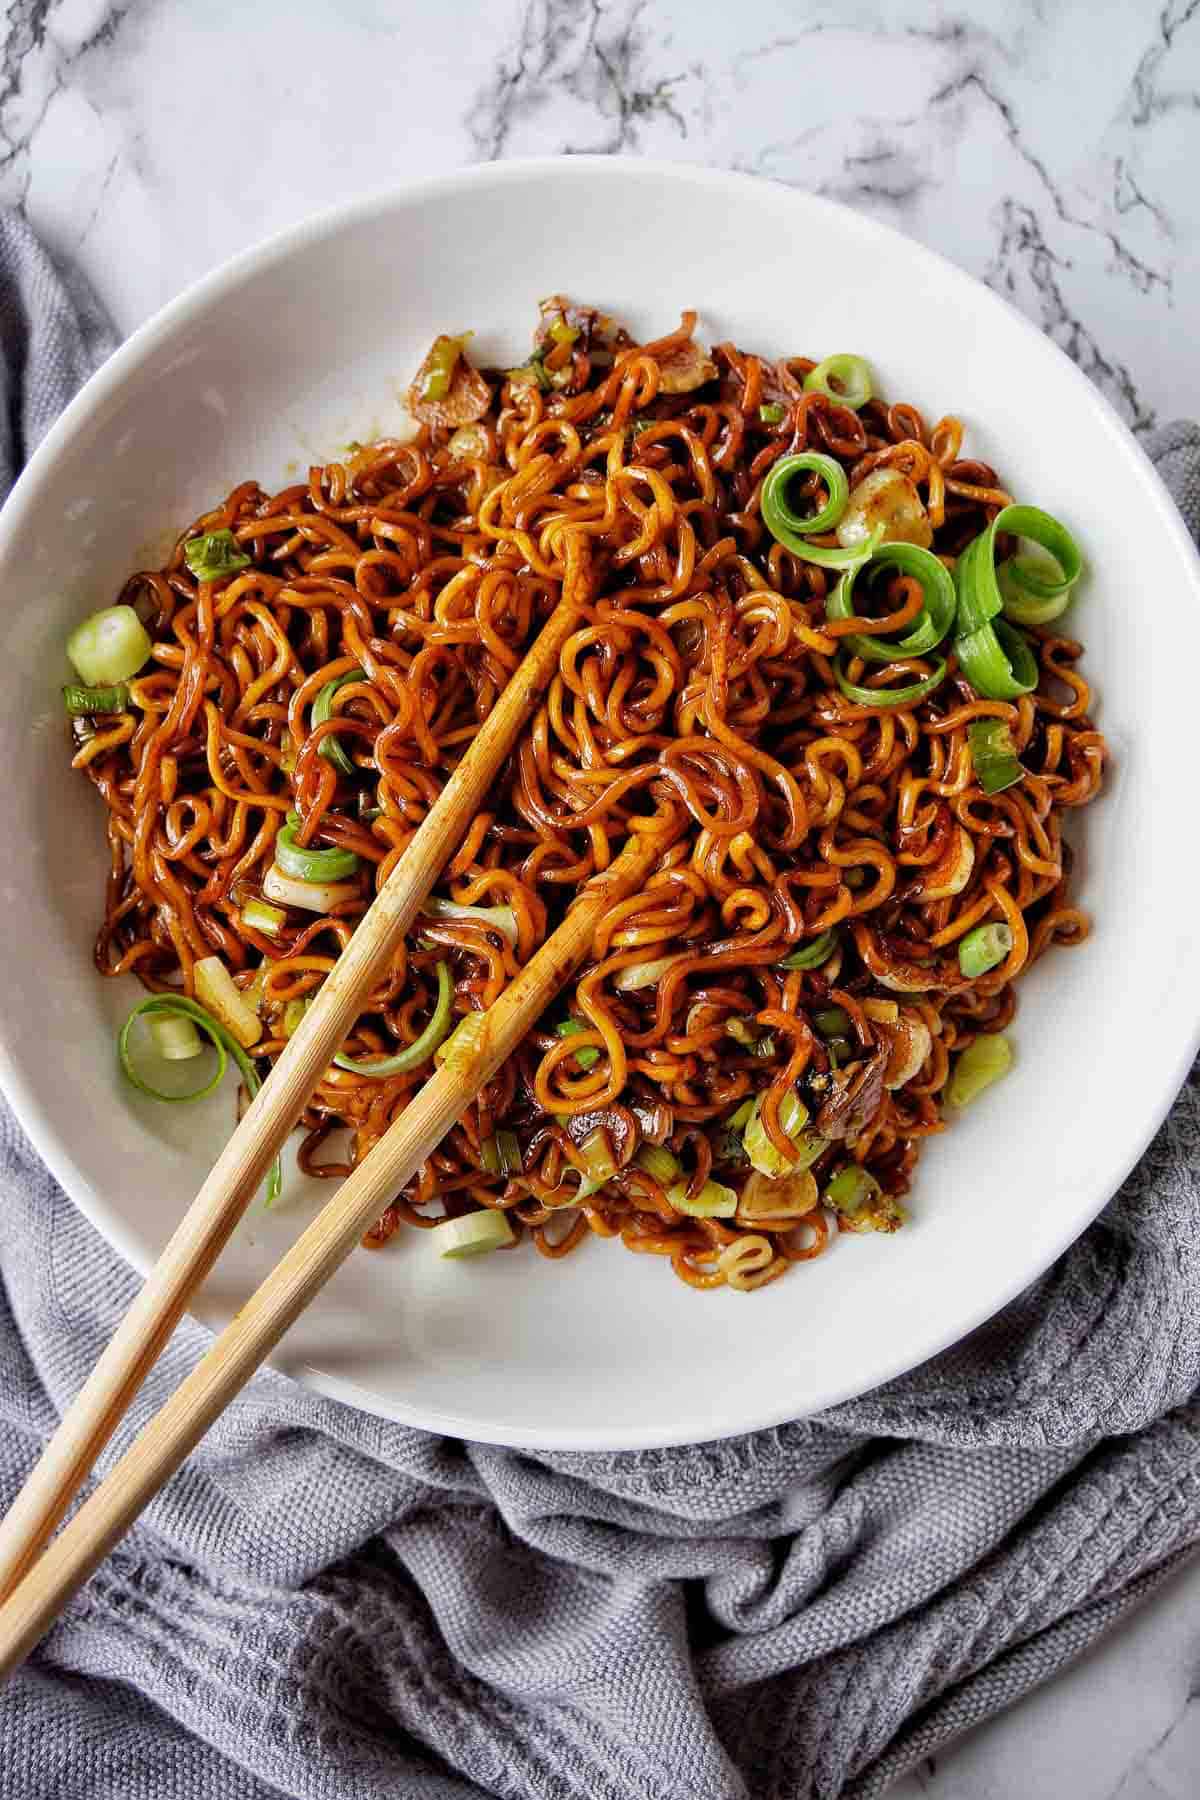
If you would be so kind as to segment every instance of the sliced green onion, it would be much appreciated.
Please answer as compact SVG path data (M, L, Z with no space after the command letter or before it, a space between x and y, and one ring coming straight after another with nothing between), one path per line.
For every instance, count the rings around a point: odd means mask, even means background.
M581 334L579 329L571 326L564 320L559 319L549 325L549 334L555 344L561 346L570 346L574 344Z
M752 1047L757 1041L757 1033L740 1016L727 1020L724 1027L725 1034L744 1047Z
M1017 757L1008 723L1004 719L982 718L971 722L968 727L968 739L974 773L984 792L991 795L1001 792L1021 780L1026 772Z
M191 574L200 582L211 582L250 565L251 558L241 551L232 530L222 529L189 539L184 546L184 559Z
M334 882L321 882L298 879L284 874L277 864L273 863L263 878L263 893L266 899L284 906L300 908L313 913L326 914L345 902L358 897L359 889L356 881Z
M456 367L466 343L473 334L466 333L458 337L441 336L434 343L422 366L419 398L420 402L441 402L449 393Z
M786 409L782 404L773 402L760 405L759 410L760 421L765 424L777 424L782 422L786 416Z
M241 909L241 921L244 927L255 930L272 938L276 937L287 922L287 915L282 908L260 900L250 900Z
M763 1059L770 1059L775 1053L775 1037L768 1032L758 1039L753 1046L753 1054L757 1057Z
M992 923L977 927L962 938L958 948L958 959L961 973L970 980L980 977L1004 961L1012 947L1012 930L1005 923Z
M299 998L288 1001L284 1009L283 1018L283 1024L284 1034L289 1037L298 1030L310 1003L309 998Z
M850 635L841 640L846 649L863 660L884 663L911 656L924 656L944 639L955 622L957 600L954 580L948 569L935 555L915 543L897 542L882 545L874 551L866 568L867 575L890 567L919 582L923 595L922 609L904 637L889 639L863 634ZM838 621L854 616L853 588L858 570L845 572L826 602L827 618Z
M954 647L963 673L981 696L989 699L1010 700L1032 691L1037 685L1039 666L1026 636L1002 618L997 617L970 633L955 638Z
M439 1222L430 1234L439 1255L447 1259L459 1259L487 1253L513 1243L514 1234L505 1213L494 1208L469 1213Z
M539 355L534 354L526 365L510 369L506 372L508 381L515 385L534 385L542 391L548 391L551 385L549 376Z
M870 367L862 357L847 353L834 353L820 362L804 377L804 390L821 392L839 403L856 410L866 404L872 397L873 392Z
M919 681L896 688L877 688L853 683L847 678L839 661L834 663L834 674L842 693L855 704L870 708L885 710L914 706L922 701L940 685L946 674L947 664L942 658L933 658L936 667L930 674Z
M745 1151L753 1167L761 1173L771 1177L780 1177L801 1172L809 1167L825 1149L827 1140L819 1134L803 1130L809 1117L807 1108L793 1089L789 1089L779 1106L779 1122L786 1136L792 1141L797 1153L794 1159L789 1160L780 1153L766 1131L761 1119L762 1095L756 1096L745 1128L743 1140Z
M575 1062L581 1069L588 1070L599 1061L600 1051L594 1046L582 1046L575 1053ZM580 1022L574 1019L567 1019L556 1024L555 1029L557 1035L564 1038L584 1032L587 1028Z
M710 1179L705 1182L698 1195L688 1197L688 1182L678 1182L668 1190L666 1197L675 1210L691 1217L731 1217L736 1213L738 1204L738 1193L732 1188Z
M958 1108L966 1107L989 1086L1008 1072L1012 1061L1011 1045L1001 1034L985 1034L977 1038L957 1057L947 1090L949 1103Z
M435 1060L455 1073L466 1073L478 1055L485 1026L486 1014L481 1011L473 1011L465 1016L435 1052Z
M257 1070L240 1043L221 1023L198 1004L181 994L150 995L132 1010L118 1036L118 1058L122 1072L131 1085L154 1100L177 1103L196 1101L213 1093L224 1075L229 1057L234 1058L249 1096L253 1100L261 1084ZM133 1067L129 1048L132 1029L138 1017L159 1018L171 1015L187 1018L208 1036L217 1053L217 1070L207 1083L187 1093L173 1094L155 1088L142 1078ZM276 1156L267 1179L267 1205L278 1199L282 1184L281 1161Z
M438 993L430 1020L416 1040L399 1053L379 1059L356 1059L337 1053L332 1061L339 1068L376 1079L382 1079L418 1068L442 1045L449 1031L452 1012L453 989L449 964L440 961L437 966Z
M360 683L365 679L360 669L354 669L332 679L320 689L313 704L312 713L312 723L317 725L327 722L332 715L332 702L335 695L342 687L352 683ZM334 734L329 734L322 739L318 749L318 754L345 775L353 775L356 767Z
M838 945L838 934L834 928L830 928L808 943L790 953L781 960L780 967L787 969L814 969L821 966L830 959Z
M638 990L653 985L680 959L676 954L643 963L637 963L620 970L615 977L613 984L618 991L626 992Z
M125 711L129 704L129 688L124 682L108 686L94 687L69 684L62 687L65 710L72 718L98 715L112 715Z
M113 686L125 682L138 673L152 654L152 640L132 606L120 604L96 611L76 627L67 640L66 653L85 685L96 688Z
M192 974L195 990L200 1002L238 1042L240 1046L249 1049L261 1038L263 1028L252 999L240 991L220 956L213 955L194 962Z
M452 434L447 444L447 452L452 460L485 459L487 455L488 441L486 429L477 423L460 426Z
M599 1127L587 1136L580 1146L580 1152L588 1171L589 1179L599 1186L610 1180L618 1170L608 1135L603 1127Z
M317 883L338 882L356 873L359 867L359 858L353 851L337 848L307 848L297 844L295 834L299 822L298 815L291 813L276 837L275 861L280 870L286 875L300 881Z
M742 1130L754 1116L756 1109L756 1098L752 1096L741 1104L726 1123L732 1130Z
M424 914L451 920L460 920L478 923L498 931L515 947L518 940L518 926L514 910L508 906L486 907L464 905L432 894L425 901L421 909Z
M850 1165L839 1171L829 1183L823 1196L824 1201L836 1211L844 1227L857 1233L880 1232L890 1233L901 1227L908 1220L905 1210L893 1197L884 1193L878 1182L870 1172L855 1165Z
M843 1035L837 1035L826 1040L825 1047L832 1068L836 1070L840 1066L852 1059L854 1048L851 1040Z
M636 1165L647 1172L665 1188L677 1182L682 1172L682 1168L677 1158L664 1147L644 1143L639 1149L635 1158Z
M799 555L808 555L809 546L803 541L807 536L831 530L841 516L849 495L849 480L840 463L827 454L813 451L781 457L772 466L763 484L760 505L763 520L771 534L787 548ZM828 491L827 503L808 516L797 514L788 501L788 489L798 474L816 473Z
M959 598L959 634L970 635L1003 611L1008 618L1022 625L1048 624L1066 609L1072 588L1083 571L1082 557L1073 537L1055 518L1035 506L1011 505L1003 508L961 554L954 569ZM995 542L1001 533L1022 538L1039 546L1047 555L1037 558L1018 554L996 569Z
M160 1055L167 1061L188 1060L201 1053L204 1047L194 1021L185 1014L173 1012L157 1014L149 1018L150 1034Z
M851 1027L850 1015L842 1008L834 1007L816 1012L813 1021L819 1033L824 1038L848 1035Z
M868 1170L852 1163L838 1171L826 1186L823 1197L825 1203L841 1214L849 1216L856 1214L869 1202L873 1203L883 1192L878 1181Z
M506 1176L521 1172L523 1164L519 1143L515 1133L502 1129L482 1142L480 1146L480 1159L483 1167L488 1173Z

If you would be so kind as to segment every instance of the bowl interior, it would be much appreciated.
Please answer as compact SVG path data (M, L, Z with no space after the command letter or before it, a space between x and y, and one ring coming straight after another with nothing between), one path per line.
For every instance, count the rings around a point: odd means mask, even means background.
M830 1254L755 1296L693 1294L660 1263L596 1241L558 1266L527 1252L464 1264L440 1263L421 1233L403 1233L381 1254L357 1253L289 1336L277 1364L326 1390L407 1422L491 1440L565 1447L628 1447L701 1439L778 1422L872 1386L963 1334L1024 1285L1090 1220L1136 1158L1178 1085L1195 1041L1196 926L1190 709L1181 684L1200 661L1200 592L1187 536L1143 457L1078 371L994 295L914 245L853 214L775 186L707 172L604 159L480 168L329 216L230 265L136 334L54 429L0 520L0 574L9 624L0 806L7 929L0 936L0 1076L39 1148L76 1201L131 1260L144 1266L163 1245L232 1125L232 1087L197 1107L159 1107L129 1092L117 1074L113 1031L140 989L98 979L90 958L106 863L100 803L68 766L58 697L68 628L166 547L174 529L249 475L277 487L346 444L399 426L401 392L434 333L473 327L484 360L520 359L539 296L561 289L606 307L649 335L696 306L703 334L774 354L857 349L870 357L887 395L966 419L968 452L994 463L1013 490L1069 521L1084 546L1090 571L1068 624L1082 635L1114 764L1105 796L1078 821L1079 896L1096 921L1086 946L1049 956L1022 985L1014 1073L923 1154L909 1228L893 1239L841 1239ZM246 1220L205 1290L200 1316L223 1323L332 1188L290 1177L284 1206Z

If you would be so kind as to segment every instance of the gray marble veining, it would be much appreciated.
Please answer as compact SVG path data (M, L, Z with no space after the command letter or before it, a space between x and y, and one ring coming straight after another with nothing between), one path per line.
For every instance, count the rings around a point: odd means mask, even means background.
M758 0L456 0L418 9L375 0L11 0L0 20L0 201L22 208L52 247L80 262L125 330L232 252L320 207L409 176L493 157L590 152L648 155L741 168L817 191L903 229L985 280L1054 337L1134 427L1200 409L1200 0L971 0L945 6L917 0L835 0L822 6ZM957 1800L1183 1800L1200 1790L1200 1566L1191 1566L1083 1664L895 1791Z

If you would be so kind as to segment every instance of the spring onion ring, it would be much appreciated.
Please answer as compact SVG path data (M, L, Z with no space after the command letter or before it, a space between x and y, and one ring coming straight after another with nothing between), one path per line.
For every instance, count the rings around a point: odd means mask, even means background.
M924 605L906 636L890 640L862 634L847 635L841 642L853 654L867 661L888 663L904 657L923 656L936 647L948 635L955 621L957 600L954 578L937 556L915 544L897 542L879 546L862 567L869 574L891 568L918 581L922 589ZM838 621L854 617L853 590L859 567L844 573L826 602L827 618Z
M863 357L849 353L835 353L823 359L805 376L803 384L805 391L821 393L840 404L858 410L872 398L873 390L870 367Z
M946 661L934 657L935 668L929 675L916 682L897 688L874 688L849 682L839 661L834 663L834 674L841 692L854 703L862 706L887 710L916 705L936 689L945 677L947 669Z
M298 814L289 813L285 825L279 830L275 845L275 861L283 874L297 880L317 883L341 881L356 873L359 867L359 858L354 852L337 848L310 848L297 845L294 834L300 822Z
M988 699L1011 700L1033 691L1038 681L1038 663L1025 635L1002 618L996 617L968 634L956 637L953 646L963 673L981 696Z
M339 1053L333 1057L334 1064L343 1070L377 1079L407 1072L420 1066L441 1046L450 1028L453 998L453 988L449 964L441 960L437 965L438 992L431 1018L417 1039L400 1052L382 1059L355 1059Z
M972 540L960 556L954 572L959 596L958 634L967 636L1002 612L1016 624L1037 625L1049 623L1065 610L1073 587L1082 573L1083 563L1076 541L1061 523L1038 507L1012 504L1000 510L985 530ZM1018 554L997 568L995 560L996 539L1001 533L1023 538L1044 550L1057 568L1056 576L1049 573L1051 562Z
M135 1006L123 1024L117 1039L118 1060L124 1077L136 1089L151 1098L165 1103L189 1103L205 1098L215 1090L224 1076L230 1056L236 1063L250 1099L257 1094L262 1082L252 1061L234 1037L199 1004L185 996L176 994L155 994L148 997ZM210 1040L217 1054L217 1070L207 1083L186 1093L174 1094L155 1088L136 1072L130 1053L130 1037L135 1020L147 1016L173 1015L190 1019ZM278 1154L272 1164L267 1180L267 1206L278 1200L282 1185L281 1161Z
M361 670L356 669L348 671L326 683L317 694L312 710L312 721L314 725L327 722L332 715L332 702L336 693L346 685L365 680ZM335 734L327 734L318 745L318 754L345 775L353 775L356 768Z
M849 482L844 468L831 457L819 452L805 452L782 457L772 466L763 483L760 502L762 520L778 543L795 555L816 565L838 571L855 570L867 561L882 540L883 526L877 526L868 539L851 548L812 545L810 535L830 531L841 517L849 497ZM786 494L795 476L808 472L817 474L828 490L827 502L814 513L805 517L792 510Z

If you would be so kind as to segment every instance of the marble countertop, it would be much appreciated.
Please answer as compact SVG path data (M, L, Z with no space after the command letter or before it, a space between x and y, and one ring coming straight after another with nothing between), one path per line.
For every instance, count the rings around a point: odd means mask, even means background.
M47 243L82 266L124 331L230 254L314 210L397 180L487 158L579 151L653 155L756 171L825 194L887 221L939 250L1010 298L1060 344L1135 428L1200 410L1200 361L1194 345L1200 286L1200 0L972 0L945 6L914 0L835 0L822 6L766 0L449 0L419 9L377 0L10 0L0 24L0 201L21 206ZM1139 1800L1196 1794L1200 1766L1200 1567L1190 1566L1071 1672L894 1789L955 1800Z

